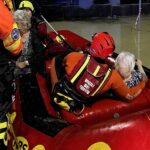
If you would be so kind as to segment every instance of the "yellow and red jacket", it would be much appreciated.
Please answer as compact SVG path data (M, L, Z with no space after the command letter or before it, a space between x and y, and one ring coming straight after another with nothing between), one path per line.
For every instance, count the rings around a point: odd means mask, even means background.
M22 49L23 46L22 43L21 39L17 25L14 21L12 15L9 11L7 7L4 4L2 0L0 0L0 38L3 42L4 46L8 51L14 55L16 55L20 53Z

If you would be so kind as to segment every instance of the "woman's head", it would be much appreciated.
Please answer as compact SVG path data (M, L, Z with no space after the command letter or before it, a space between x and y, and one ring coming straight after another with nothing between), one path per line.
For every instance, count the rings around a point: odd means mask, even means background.
M31 18L26 11L22 10L19 10L15 11L13 15L14 19L17 24L21 34L23 34L29 31L31 27Z
M117 57L115 63L115 68L118 72L119 71L120 74L124 79L129 77L131 74L131 73L135 66L135 57L132 53L128 52L121 52Z

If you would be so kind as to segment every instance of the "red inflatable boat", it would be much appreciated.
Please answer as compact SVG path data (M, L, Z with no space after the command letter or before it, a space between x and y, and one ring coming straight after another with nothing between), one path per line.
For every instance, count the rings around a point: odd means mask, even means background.
M96 102L89 106L85 107L85 108L81 115L76 115L70 112L64 111L66 110L61 110L59 117L57 112L50 103L51 102L50 93L50 79L49 74L51 67L51 60L50 58L45 62L46 66L47 76L45 77L39 74L36 75L37 79L37 87L33 87L33 100L23 100L20 98L19 85L16 93L16 99L13 103L12 113L10 116L11 119L10 124L10 131L11 138L9 142L8 150L149 150L150 144L150 133L149 129L150 125L150 78L145 88L139 96L129 103L121 100L122 99L111 97L100 97ZM58 32L65 37L66 41L72 46L74 50L84 50L86 46L89 41L72 32L67 30L59 31ZM49 48L46 53L51 56L55 56L62 53L66 49L61 47L59 43L57 44L52 44ZM150 77L150 71L148 68L144 67L146 73L149 79ZM55 33L51 32L48 34L55 40Z

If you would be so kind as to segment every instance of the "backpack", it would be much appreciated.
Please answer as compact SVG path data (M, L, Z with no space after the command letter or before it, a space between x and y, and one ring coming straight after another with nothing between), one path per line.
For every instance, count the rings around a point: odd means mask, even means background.
M108 65L104 65L97 63L95 59L89 55L84 55L83 57L77 64L72 71L70 75L66 75L55 85L53 93L53 99L54 103L63 109L67 110L68 111L72 111L76 110L76 109L83 104L85 104L93 97L98 95L100 91L108 80L111 74L111 70ZM82 108L80 107L81 109L82 111Z

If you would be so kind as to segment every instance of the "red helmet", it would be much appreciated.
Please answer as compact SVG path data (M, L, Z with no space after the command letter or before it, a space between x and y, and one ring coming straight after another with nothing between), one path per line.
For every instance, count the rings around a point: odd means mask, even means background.
M99 58L104 59L111 54L112 54L115 49L115 46L114 41L110 34L109 34L106 32L99 32L101 33L96 33L93 38L89 51L90 55L94 57L98 57Z

